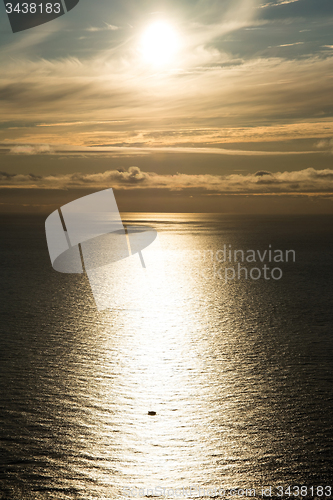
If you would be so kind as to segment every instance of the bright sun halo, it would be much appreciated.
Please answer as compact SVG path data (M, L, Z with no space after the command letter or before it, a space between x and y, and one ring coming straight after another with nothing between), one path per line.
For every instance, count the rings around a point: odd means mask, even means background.
M151 64L158 66L164 65L172 61L176 52L179 47L179 42L177 34L171 25L164 21L156 21L147 28L142 37L140 49L144 59Z

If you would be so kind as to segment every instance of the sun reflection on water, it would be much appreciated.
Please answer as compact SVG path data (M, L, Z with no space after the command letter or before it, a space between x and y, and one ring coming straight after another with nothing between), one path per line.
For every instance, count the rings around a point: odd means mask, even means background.
M205 357L209 349L210 318L207 312L207 289L201 289L195 272L194 255L181 254L184 249L179 243L179 236L168 235L164 240L165 258L163 267L159 258L143 287L142 272L137 255L132 257L137 261L127 259L118 264L117 280L109 284L118 300L117 305L113 312L103 313L103 335L105 342L104 372L112 373L112 379L100 379L109 407L114 409L107 418L105 414L103 437L106 441L104 446L117 451L112 465L119 473L114 480L120 486L153 487L166 483L177 488L195 482L201 469L201 483L210 484L210 475L216 473L216 450L220 445L223 429L214 419L215 408L212 399L213 385L220 393L223 389L215 378L210 380L211 369L207 369ZM187 237L186 248L193 248L196 242ZM122 298L127 298L124 307L120 307ZM146 260L154 265L154 255ZM225 447L225 454L232 454L232 450ZM147 415L152 410L156 415ZM223 412L228 413L227 404Z
M125 268L115 266L110 276L106 275L106 295L112 294L111 309L99 312L96 308L87 276L52 273L48 260L41 266L38 258L26 267L27 278L18 277L14 294L4 301L10 314L6 315L6 329L2 334L2 414L1 439L4 456L6 484L14 486L6 496L17 499L123 498L123 487L144 487L187 488L192 485L248 488L282 484L329 483L332 473L332 462L327 435L331 435L332 423L329 401L332 342L327 298L317 289L316 320L303 308L314 279L300 286L300 272L312 279L320 272L326 284L327 263L315 263L309 272L307 258L300 258L299 269L279 284L262 281L232 282L226 285L204 269L208 264L197 259L190 250L220 249L225 242L236 248L254 248L260 240L266 245L268 237L273 244L276 231L265 218L252 218L216 217L211 226L207 215L134 214L135 223L157 225L165 253L165 277L151 255L152 274L145 277L138 255L123 260ZM289 248L291 234L288 229L280 247ZM285 218L278 227L281 239L286 223ZM299 218L288 227L297 232ZM10 272L17 273L16 260Z
M159 234L164 252L164 267L154 254L147 256L147 275L137 254L114 264L111 276L105 276L106 296L111 296L113 308L99 313L91 307L90 328L84 327L86 336L81 339L92 352L78 353L84 361L81 368L77 364L72 389L80 409L72 439L80 450L80 458L73 462L73 470L95 484L98 492L103 492L113 498L121 495L122 487L153 488L157 486L179 488L192 485L234 487L250 487L261 482L270 483L282 472L269 466L271 458L282 456L285 427L276 407L270 401L272 390L266 376L269 370L268 354L275 356L278 343L272 348L270 333L266 326L270 306L276 299L257 285L257 298L249 283L224 285L201 269L208 263L199 261L190 249L221 247L216 235L210 236L204 224L191 233L179 224L174 231L166 224ZM277 390L283 391L287 378L283 377ZM229 241L236 247L240 245L229 236ZM261 473L248 475L258 468ZM288 435L291 442L297 439L292 435Z

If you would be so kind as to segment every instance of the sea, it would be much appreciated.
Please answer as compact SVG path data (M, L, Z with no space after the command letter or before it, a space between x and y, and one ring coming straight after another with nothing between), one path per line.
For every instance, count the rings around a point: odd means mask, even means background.
M112 299L108 308L98 310L87 274L63 274L52 269L45 236L45 216L40 214L1 214L0 413L0 496L1 500L159 498L329 498L333 496L333 215L270 215L122 213L123 224L148 225L156 230L163 256L163 281L154 272L149 279L150 293L146 293L135 274L143 271L139 264L119 271L110 286Z

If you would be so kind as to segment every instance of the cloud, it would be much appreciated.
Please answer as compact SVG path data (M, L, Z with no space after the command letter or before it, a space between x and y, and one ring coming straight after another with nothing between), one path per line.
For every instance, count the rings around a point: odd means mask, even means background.
M319 149L328 150L332 152L333 154L333 138L329 139L325 139L321 140L317 143L317 148Z
M266 171L257 171L254 175L257 177L269 176L273 176L274 175L270 172Z
M102 27L90 27L85 31L94 32L105 31L109 30L114 31L121 29L117 26L106 23L103 23L106 25Z
M194 192L204 194L280 195L285 194L320 195L333 195L333 169L316 170L312 168L297 171L272 173L268 171L260 171L253 174L234 174L223 176L205 174L199 175L178 174L174 175L164 175L151 172L144 172L134 165L126 171L122 169L90 174L75 173L69 174L38 176L33 175L0 173L0 188L69 189L104 189L110 187L119 190L130 190L134 189L147 190L161 190Z
M288 151L264 150L251 150L224 148L219 147L167 146L162 146L146 147L144 140L138 145L133 145L123 144L116 146L101 145L99 146L78 146L35 144L15 145L7 143L0 143L3 148L4 154L12 154L31 155L46 154L59 155L62 157L78 156L109 157L113 157L114 155L141 156L155 153L174 154L200 154L232 156L246 156L250 157L261 156L279 156L321 154L320 148L317 144L317 150Z
M30 155L47 154L51 154L53 151L50 146L51 145L43 144L39 144L35 145L31 144L29 145L17 145L10 147L10 153L12 154L23 155Z
M288 47L297 45L304 44L304 42L293 42L295 43L283 44L276 46L278 47Z
M191 2L189 17L179 17L175 25L181 34L182 44L176 59L169 67L157 69L143 63L137 48L141 26L128 30L124 18L114 17L109 10L109 2L102 2L110 16L102 18L117 25L106 23L100 26L91 9L90 28L85 17L81 30L102 31L101 40L92 45L92 38L87 35L87 45L64 50L65 41L59 39L61 50L56 51L57 42L56 33L35 31L4 47L1 55L0 100L0 113L9 122L25 122L25 130L4 127L0 134L0 141L11 140L18 143L41 143L89 146L101 144L148 147L217 147L226 141L239 142L279 140L309 137L322 138L332 134L331 79L332 56L330 50L321 48L320 55L288 60L288 50L277 51L285 57L266 57L268 36L272 43L287 47L295 44L283 43L294 39L283 30L267 29L255 41L242 38L246 29L266 24L267 20L257 20L259 0L223 1L223 9L215 0ZM238 32L241 40L232 55L229 34ZM77 57L56 57L63 53L77 54ZM33 54L27 57L25 45L33 49ZM305 48L311 50L312 44L307 42ZM142 22L147 23L147 17L143 16ZM285 3L280 1L269 5Z
M272 7L289 4L294 3L300 1L298 0L278 0L278 1L266 3L262 5L260 5L260 8Z
M131 67L130 60L120 59L106 60L102 58L82 61L72 58L56 61L23 61L4 68L0 82L0 114L12 121L29 118L30 123L47 123L52 116L53 123L68 122L74 125L54 129L51 137L35 130L31 134L32 142L58 142L70 144L126 144L140 143L146 146L180 145L184 143L203 142L207 144L216 144L224 141L225 130L232 132L225 134L231 136L234 128L241 141L241 127L249 140L252 128L255 134L260 127L268 129L271 123L285 134L289 125L299 137L297 130L306 130L306 137L318 137L318 123L324 135L331 134L330 129L325 134L324 125L332 129L331 108L331 71L333 57L304 59L297 61L290 61L280 58L257 59L231 65L223 62L223 54L218 55L221 61L214 55L210 65L200 65L208 54L207 50L204 55L197 53L197 61L192 61L188 69L177 69L159 73L154 73L136 62ZM197 129L203 130L201 139L194 139L193 132ZM30 141L25 132L20 141ZM170 136L170 129L176 132Z
M177 128L172 124L156 124L155 130L149 130L149 123L142 123L141 126L128 120L88 120L39 123L16 122L10 126L4 123L0 129L0 138L10 134L11 140L0 140L0 146L6 149L21 146L32 146L48 144L54 155L66 151L69 155L75 151L86 153L95 153L99 147L99 155L125 154L136 155L148 154L159 148L169 148L165 150L171 152L173 148L183 148L183 151L203 153L206 147L207 153L245 155L264 155L263 143L268 142L272 143L269 149L272 154L278 151L280 141L288 141L290 154L297 154L291 149L296 146L290 141L300 139L313 139L321 140L333 137L333 122L325 118L287 124L279 123L260 126L227 126L223 127L211 126L201 126L181 125ZM239 149L242 142L259 144L254 148L248 145ZM238 144L233 149L229 148L232 143ZM228 143L228 151L223 145Z

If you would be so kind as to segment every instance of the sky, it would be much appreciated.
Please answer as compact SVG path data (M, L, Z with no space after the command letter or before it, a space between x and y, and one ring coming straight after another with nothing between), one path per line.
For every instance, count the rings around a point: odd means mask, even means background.
M2 2L0 10L0 212L51 212L61 205L86 194L110 187L114 188L119 208L123 211L261 213L276 214L333 213L333 0L128 0L119 2L106 0L80 0L79 4L65 15L46 24L13 34Z

